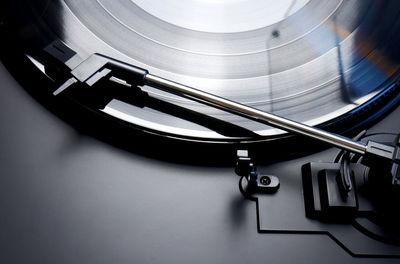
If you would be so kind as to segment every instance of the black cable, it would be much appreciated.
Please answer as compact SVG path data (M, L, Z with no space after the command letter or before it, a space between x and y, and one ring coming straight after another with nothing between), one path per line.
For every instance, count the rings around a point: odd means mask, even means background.
M365 133L368 131L364 130L358 134L358 135L353 138L354 140L359 141L366 138L376 136L386 135L393 136L397 136L399 135L395 133L385 132L379 132L368 134ZM346 151L342 150L337 154L337 155L334 160L335 163L339 163L344 156L344 155ZM353 156L349 156L350 158L350 162L353 163L358 162L362 156L358 154L354 154Z
M339 163L340 161L341 167L341 188L343 189L344 193L349 193L352 189L351 174L349 163L358 163L362 157L362 155L358 154L351 154L351 153L347 151L341 150L336 156L334 161L335 163ZM365 138L374 136L385 135L398 136L398 134L385 132L380 132L376 133L366 134L368 132L365 130L361 131L358 135L353 138L354 140L359 141Z
M352 139L356 140L354 141L358 141L360 140L366 135L367 131L365 130L362 131ZM341 159L345 153L347 151L341 150L337 155L334 161L336 163L338 163Z

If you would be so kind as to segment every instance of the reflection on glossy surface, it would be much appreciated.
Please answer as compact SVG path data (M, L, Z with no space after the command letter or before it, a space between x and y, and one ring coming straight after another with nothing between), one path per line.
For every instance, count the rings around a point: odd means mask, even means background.
M166 22L185 28L200 31L219 33L232 33L259 29L276 23L293 14L306 5L310 0L229 0L187 0L183 1L179 0L155 0L151 1L145 0L133 0L131 1L150 14Z
M207 1L193 0L182 3L177 1L101 0L29 1L25 0L9 1L12 6L24 6L26 12L18 19L27 22L21 31L26 36L43 47L55 38L60 38L84 59L95 51L147 69L154 74L179 82L267 111L298 121L314 125L323 123L350 111L370 99L395 79L399 68L399 57L400 27L399 23L400 2L396 0L386 1L360 0L347 1L339 0L281 1L267 6L271 1L222 0L218 1ZM240 125L264 136L283 132L213 109L146 87L145 88L152 96ZM129 108L114 102L111 112L132 115L134 120L145 119L141 125L156 123L161 127L169 127L168 131L183 129L194 130L194 138L208 129L152 111L140 111L141 117L136 116L137 108L133 106ZM277 15L263 19L263 10ZM229 16L218 16L224 10ZM207 132L204 137L213 137ZM27 30L34 36L26 35ZM192 9L196 5L200 8Z

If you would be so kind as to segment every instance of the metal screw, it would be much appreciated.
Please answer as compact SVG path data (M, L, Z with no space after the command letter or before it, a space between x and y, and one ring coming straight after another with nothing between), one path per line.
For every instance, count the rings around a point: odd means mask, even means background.
M260 178L260 183L263 185L267 186L271 184L271 180L270 177L266 176L264 176Z

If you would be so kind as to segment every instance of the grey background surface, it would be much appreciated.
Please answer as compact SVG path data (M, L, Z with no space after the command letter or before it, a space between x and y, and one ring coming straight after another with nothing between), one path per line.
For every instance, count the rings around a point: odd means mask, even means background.
M231 167L204 167L175 164L140 156L134 153L126 152L81 134L48 111L31 97L10 75L0 63L0 263L231 263L400 263L399 259L371 259L353 258L326 235L282 234L261 234L257 232L256 203L243 199L238 189L238 180ZM400 114L399 108L391 117L392 124ZM301 177L295 173L290 177ZM300 172L300 167L293 170Z

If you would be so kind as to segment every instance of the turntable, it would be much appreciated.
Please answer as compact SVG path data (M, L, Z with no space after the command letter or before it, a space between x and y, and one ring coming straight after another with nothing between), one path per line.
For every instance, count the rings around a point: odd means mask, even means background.
M1 116L1 220L0 259L6 263L100 262L143 263L226 263L253 262L290 263L339 262L398 263L400 256L400 232L397 213L400 200L400 129L398 104L400 99L399 3L395 1L323 0L248 1L244 0L191 1L98 0L6 1L1 4L2 63Z

